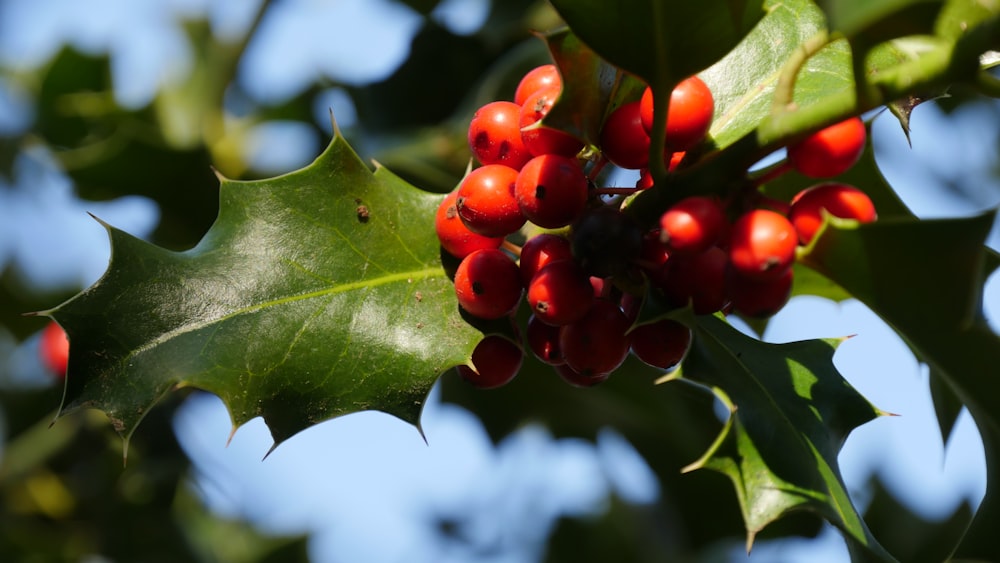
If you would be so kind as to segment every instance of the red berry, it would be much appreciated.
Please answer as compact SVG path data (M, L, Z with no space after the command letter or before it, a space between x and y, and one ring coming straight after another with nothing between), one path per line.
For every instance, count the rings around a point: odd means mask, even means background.
M441 245L448 253L460 259L465 257L473 251L488 248L499 248L503 241L503 237L489 237L474 233L467 228L459 216L456 205L458 195L456 190L447 195L438 208L435 219L435 229Z
M626 334L630 324L627 317L616 304L606 300L600 299L594 302L585 316L580 320L562 327L560 333L559 344L568 366L580 374L586 376L610 373L622 364L627 356L630 348L629 339Z
M472 170L462 181L457 191L458 195L456 206L460 217L470 231L489 237L503 237L517 231L526 221L519 208L514 192L518 171L506 166L491 164Z
M640 103L637 101L624 104L611 112L606 119L600 134L600 147L605 157L617 166L627 169L642 169L648 165L650 141L649 135L643 126L640 114Z
M65 376L69 357L69 341L65 332L57 322L51 320L42 331L39 343L39 353L46 368L53 374L61 378Z
M547 88L538 91L528 97L521 109L520 122L522 139L525 145L533 155L538 156L545 154L557 154L573 158L583 147L583 142L567 132L543 125L539 123L549 112L561 93L561 88Z
M734 310L745 317L762 318L771 316L778 312L789 301L793 282L793 269L789 268L779 278L768 280L747 279L734 271L730 277L729 288L732 305Z
M546 64L537 67L526 73L520 81L516 89L513 102L521 107L531 95L540 90L548 88L562 88L562 80L557 68L554 64Z
M586 314L594 301L593 289L588 275L574 260L564 260L549 263L537 272L527 289L527 300L535 316L541 321L551 325L562 326L579 320Z
M483 249L471 253L462 260L455 273L454 283L459 305L471 315L484 319L495 319L503 317L513 312L519 303L523 289L517 265L502 251L495 249Z
M519 346L506 338L496 335L488 335L478 343L471 356L472 367L465 365L459 365L458 370L462 378L478 388L489 389L500 387L510 382L518 374L523 362L523 352Z
M764 280L780 278L793 263L798 237L794 227L785 216L770 210L756 209L743 214L732 226L729 245L729 255L732 266L739 274L747 278Z
M640 176L635 185L636 188L642 190L648 189L654 186L655 182L653 178L651 173L648 168L644 168L640 170Z
M803 175L815 178L827 178L839 175L850 169L859 159L864 150L867 136L865 125L859 117L853 117L820 130L801 141L790 145L787 150L787 158L794 168Z
M839 183L824 183L803 190L793 198L788 217L796 229L801 244L806 245L812 240L824 221L823 211L839 218L855 220L862 223L872 222L878 217L873 202L864 192L853 186Z
M522 247L519 262L520 270L525 286L529 284L539 270L549 263L560 260L572 260L572 254L569 240L565 237L549 233L542 233L527 240Z
M586 206L588 196L587 179L576 159L553 154L546 154L534 158L525 164L518 175L515 187L515 193L521 212L529 221L543 228L560 228L569 224L582 214Z
M703 252L720 241L727 224L726 216L721 203L717 198L705 196L689 196L676 203L662 215L660 220L661 232L661 240L671 252L688 255L697 254Z
M529 348L536 357L544 363L555 366L564 364L565 360L559 346L559 337L560 327L549 325L539 320L536 316L532 315L528 320L526 332L526 339Z
M502 164L519 170L532 156L522 142L520 128L520 115L521 107L517 104L505 101L495 101L487 104L478 109L471 120L468 131L468 143L473 154L481 164Z
M573 386L583 388L592 387L605 381L609 378L610 373L601 373L585 375L578 372L565 363L554 367L557 374L566 382Z
M687 305L690 301L694 314L710 314L723 309L728 301L726 274L729 260L725 251L716 246L696 255L672 257L668 262L665 282L662 287L669 298L678 305Z
M651 323L637 326L630 332L631 350L636 357L647 364L665 370L669 370L681 362L688 350L691 340L691 331L681 323L668 319L664 319Z
M693 76L679 83L670 94L666 125L666 147L672 151L685 151L697 145L706 135L710 127L714 113L714 99L708 86L698 77ZM652 131L654 103L666 103L666 99L654 101L652 89L647 87L640 101L641 119L646 132Z

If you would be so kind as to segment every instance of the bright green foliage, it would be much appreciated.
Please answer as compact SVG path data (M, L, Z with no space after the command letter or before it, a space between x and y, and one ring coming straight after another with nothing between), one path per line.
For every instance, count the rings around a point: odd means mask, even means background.
M192 386L214 392L226 401L236 426L263 415L277 443L310 425L341 414L369 409L382 410L417 425L424 398L441 371L466 361L481 333L461 320L451 283L440 262L432 216L442 197L418 191L380 167L373 175L341 137L336 137L325 153L306 169L270 180L250 182L222 181L220 217L197 246L186 252L168 252L109 227L113 251L110 269L96 285L51 312L71 336L73 351L63 412L84 406L104 409L121 435L128 436L146 412L171 388Z

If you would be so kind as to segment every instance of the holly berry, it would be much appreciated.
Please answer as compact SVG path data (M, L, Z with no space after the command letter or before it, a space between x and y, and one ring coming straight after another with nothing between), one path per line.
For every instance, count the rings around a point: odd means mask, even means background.
M65 332L57 322L51 320L41 332L39 344L39 351L43 365L54 375L61 378L65 376L67 368L69 355L69 341Z
M697 76L692 76L679 83L670 93L666 124L666 148L672 151L686 151L701 142L709 130L714 113L714 99L708 86ZM654 94L651 88L647 87L640 101L640 112L642 123L647 133L651 133L653 126L653 113L655 104L665 104L668 100L654 100Z
M663 319L650 323L637 326L630 332L631 351L639 359L649 365L665 370L669 370L681 362L688 350L691 340L691 330L682 324L670 319Z
M755 209L743 214L732 226L729 244L729 257L733 268L741 275L750 279L766 280L781 277L793 262L798 241L798 235L792 223L784 216L771 210Z
M566 364L562 364L553 367L557 374L566 382L575 387L586 388L592 387L605 381L609 378L610 373L581 374Z
M605 157L617 166L627 169L642 169L648 165L650 141L649 135L643 126L641 117L640 103L637 101L624 104L611 112L606 119L600 134L600 148Z
M627 356L630 348L629 338L626 334L630 323L617 304L607 300L600 299L595 301L584 317L561 328L559 340L559 345L568 366L574 371L585 376L610 373L622 364Z
M672 253L691 255L703 252L720 241L727 224L727 220L721 203L716 197L700 196L689 196L676 203L662 215L660 220L661 232L661 240Z
M478 343L471 356L472 367L465 365L459 365L457 369L462 378L478 388L489 389L500 387L510 382L518 374L523 362L523 352L519 346L507 338L497 335L488 335Z
M536 92L543 89L554 88L561 90L562 86L562 80L557 68L554 64L546 64L537 67L528 72L523 76L515 90L514 103L522 107L529 97Z
M573 254L588 273L598 277L608 277L623 273L640 255L643 236L642 231L632 217L613 207L603 206L584 214L572 227L571 238Z
M828 178L840 175L850 169L859 159L864 150L867 134L863 121L858 117L853 117L827 127L792 145L787 147L787 158L792 167L802 174L814 178Z
M586 314L594 301L594 294L589 277L575 260L562 260L547 264L537 272L527 289L527 300L535 316L541 321L551 325L562 326L579 320Z
M471 119L468 131L468 143L473 154L481 164L502 164L518 170L533 157L522 141L520 129L520 105L505 101L495 101L487 104L478 109Z
M709 314L722 310L729 300L726 279L729 260L726 252L716 245L704 252L691 256L672 257L668 262L665 282L661 286L671 301L680 306L690 303L695 314Z
M516 231L524 225L525 219L519 208L515 194L515 186L519 172L505 165L489 164L473 170L463 179L457 191L456 206L460 217L470 231L489 237L503 237Z
M464 258L458 266L455 274L454 283L459 305L471 315L484 319L495 319L503 317L513 312L521 299L523 288L518 267L509 256L499 249L485 249L475 251Z
M562 354L559 342L560 327L547 324L538 319L534 314L527 321L526 340L529 348L537 359L544 363L555 366L564 364L565 360Z
M533 155L554 154L573 157L583 148L583 142L567 132L543 125L541 121L549 112L561 93L561 88L550 87L538 91L529 96L521 108L520 121L522 140L524 144Z
M839 218L855 220L862 223L872 222L878 217L873 203L866 193L851 185L839 183L824 183L803 190L793 198L788 216L797 231L800 243L807 246L824 222L823 211Z
M519 263L521 277L527 287L537 272L547 264L556 261L573 259L569 240L562 236L550 233L542 233L527 240L521 248Z
M760 318L770 317L783 308L790 298L793 282L793 269L789 268L781 276L774 279L763 280L747 278L735 272L731 274L729 286L731 302L734 310L745 317Z
M566 226L576 219L585 209L588 196L587 179L576 159L553 154L545 154L534 158L525 164L518 175L515 187L515 195L521 212L529 221L543 228L558 228Z
M503 241L503 237L489 237L474 233L468 229L459 216L456 205L458 195L456 190L447 195L439 206L435 218L435 229L441 246L450 254L460 259L465 257L473 251L488 248L499 248Z

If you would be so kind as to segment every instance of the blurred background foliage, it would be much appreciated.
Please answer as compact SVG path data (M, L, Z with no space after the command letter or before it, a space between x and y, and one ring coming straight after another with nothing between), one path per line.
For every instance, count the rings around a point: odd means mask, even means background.
M464 131L473 110L487 101L507 97L523 72L548 60L544 45L531 32L556 27L560 21L545 1L525 0L492 1L485 24L472 34L457 34L432 16L442 1L399 0L421 16L405 60L393 73L375 82L349 83L318 75L310 86L281 100L258 101L248 90L239 65L255 32L279 3L262 3L246 35L220 36L204 18L180 21L193 56L183 78L164 84L150 101L133 108L117 99L110 56L65 45L40 67L0 66L0 80L21 93L29 124L0 134L0 192L11 190L22 155L41 148L71 180L78 196L91 203L138 195L155 202L159 214L148 240L170 249L186 249L198 241L218 212L218 174L248 180L283 172L253 160L248 144L257 125L279 122L312 132L314 155L332 132L328 114L331 99L349 99L337 123L363 158L377 161L421 188L441 192L453 189L469 163ZM121 561L304 561L307 557L304 537L266 537L248 524L208 513L189 484L191 465L174 436L170 418L185 397L178 393L150 413L129 445L127 465L123 466L123 446L100 413L83 411L51 424L62 394L60 382L45 374L30 349L45 320L22 313L45 309L84 288L84 282L50 285L34 283L14 260L0 261L0 411L3 446L0 461L0 560L24 562L100 560ZM719 423L710 394L684 384L648 387L656 374L636 364L628 367L631 376L610 379L601 395L568 388L556 379L537 374L545 368L533 362L513 384L487 396L460 384L452 373L441 382L445 400L467 407L480 418L495 441L524 425L529 412L555 435L594 439L603 426L612 425L630 441L655 471L662 488L658 504L637 506L618 498L600 516L562 520L549 541L547 561L723 561L745 532L727 479L707 471L681 475L680 469L698 457L717 434ZM929 521L910 511L876 481L868 487L865 516L876 537L904 562L941 561L971 516L965 505L944 521ZM762 538L815 537L822 530L819 518L801 513L768 528ZM466 540L461 513L436 515L441 538L460 543ZM970 100L959 92L941 105L951 111ZM482 560L490 560L489 548L482 548Z

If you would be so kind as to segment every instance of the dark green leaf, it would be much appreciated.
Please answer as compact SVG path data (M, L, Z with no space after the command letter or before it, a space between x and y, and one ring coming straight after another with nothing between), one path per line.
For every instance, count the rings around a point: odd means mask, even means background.
M838 470L837 455L850 430L883 414L854 390L840 375L832 363L837 341L816 340L777 344L765 343L743 334L716 317L706 316L697 318L694 343L677 376L710 387L731 409L730 419L716 443L690 469L709 468L727 475L735 486L748 531L747 547L751 546L757 533L770 523L795 510L812 509L842 530L849 541L875 559L893 560L874 539L854 507Z
M819 0L818 4L826 13L830 31L851 38L864 34L866 43L870 45L901 36L928 33L932 31L943 0Z
M263 415L277 443L310 425L335 416L368 409L383 410L416 425L426 392L444 369L467 361L481 334L460 317L452 286L443 268L433 225L434 212L442 196L421 192L381 168L373 174L339 135L315 162L302 170L273 179L250 182L222 181L220 216L201 242L188 252L177 253L158 248L111 227L112 261L101 281L50 313L67 329L73 345L63 412L80 407L98 407L110 417L117 431L127 438L150 407L173 388L190 386L212 391L224 400L236 425Z

